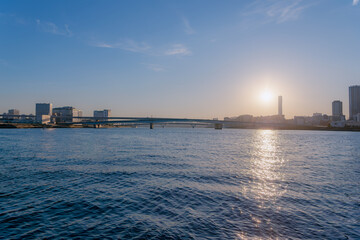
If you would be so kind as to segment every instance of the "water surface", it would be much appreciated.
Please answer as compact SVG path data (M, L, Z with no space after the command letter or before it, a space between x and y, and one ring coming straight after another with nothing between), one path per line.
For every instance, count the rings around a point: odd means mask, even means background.
M6 239L77 238L126 239L360 239L360 134L351 132L246 130L225 129L220 131L210 129L166 129L0 129L0 237Z

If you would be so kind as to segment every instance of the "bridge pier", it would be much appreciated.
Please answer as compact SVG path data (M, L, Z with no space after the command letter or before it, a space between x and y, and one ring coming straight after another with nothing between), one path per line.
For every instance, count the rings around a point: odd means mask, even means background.
M154 127L154 123L150 123L150 129L153 129Z
M223 126L223 124L221 123L215 123L214 126L215 129L218 130L222 130Z

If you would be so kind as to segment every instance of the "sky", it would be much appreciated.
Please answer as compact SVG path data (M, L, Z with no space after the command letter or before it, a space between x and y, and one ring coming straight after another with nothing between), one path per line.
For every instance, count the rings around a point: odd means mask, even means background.
M226 0L186 0L182 1L164 0L130 0L116 1L104 0L34 1L1 0L0 8L0 113L15 108L26 114L35 113L35 102L51 102L54 107L71 106L83 110L85 116L91 116L93 110L112 109L112 116L122 116L208 118L219 118L250 114L256 116L277 114L277 95L283 95L283 113L287 117L310 115L316 112L331 114L331 104L333 100L342 100L344 112L348 117L348 86L360 84L360 4L358 0L254 0L250 1ZM261 97L265 91L270 97L266 102Z

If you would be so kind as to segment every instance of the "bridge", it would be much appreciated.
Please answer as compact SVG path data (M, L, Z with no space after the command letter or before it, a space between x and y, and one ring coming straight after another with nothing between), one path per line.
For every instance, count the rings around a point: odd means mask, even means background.
M219 120L201 119L176 118L164 118L142 117L104 117L100 118L94 117L73 117L74 119L78 119L81 121L76 121L65 123L58 123L60 124L75 125L73 124L92 125L95 127L99 127L102 125L114 124L127 125L131 125L135 126L140 125L149 125L150 129L154 128L155 124L163 125L163 126L168 124L175 125L183 125L198 126L202 125L208 126L212 126L216 129L222 129L223 127L224 121Z
M267 122L245 122L234 120L228 120L202 119L180 118L164 118L142 117L86 117L64 116L52 116L52 124L56 126L65 126L80 125L89 127L98 128L109 125L139 126L148 126L152 129L157 125L163 127L166 125L175 125L182 126L187 125L193 127L200 126L218 129L221 129L225 127L230 128L260 128L285 129L291 127L291 125L285 123ZM36 116L32 115L16 115L0 114L0 122L11 123L22 123L39 124L36 120Z
M222 129L225 122L220 120L202 119L174 118L164 118L142 117L91 117L59 116L52 116L52 119L55 120L56 124L65 126L78 125L82 125L93 126L95 129L104 125L129 125L133 126L144 125L149 125L150 129L154 129L155 123L163 126L168 124L175 125L189 125L193 127L198 126L204 126L213 127L216 129ZM16 115L0 114L0 122L10 122L21 122L21 120L27 121L27 122L31 121L36 124L36 117L33 115ZM72 121L60 121L63 119L69 119Z

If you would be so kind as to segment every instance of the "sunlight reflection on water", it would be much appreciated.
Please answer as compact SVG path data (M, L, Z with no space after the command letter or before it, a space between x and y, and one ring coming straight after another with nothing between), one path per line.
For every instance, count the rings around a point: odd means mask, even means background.
M286 193L286 186L279 185L280 182L283 182L285 175L282 170L285 161L282 155L281 148L278 147L279 145L280 138L277 131L269 130L259 130L254 137L252 146L251 173L254 179L253 183L249 186L249 190L252 194L254 199L259 200L259 207L269 206L269 202L275 202L277 198Z

